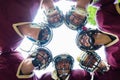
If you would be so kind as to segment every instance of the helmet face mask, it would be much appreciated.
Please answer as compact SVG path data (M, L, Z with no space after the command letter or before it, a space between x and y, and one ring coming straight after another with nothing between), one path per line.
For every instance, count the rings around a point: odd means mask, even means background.
M86 51L86 52L81 55L80 59L79 64L81 67L82 68L89 72L93 72L97 71L98 72L103 73L109 70L109 65L101 60L101 57L95 52Z
M46 15L47 21L51 28L56 28L62 25L64 21L64 17L62 11L60 10L59 9L57 6L56 7L47 11L44 11L45 15Z
M36 68L37 69L41 69L45 68L49 65L53 58L52 59L52 54L50 50L48 48L44 47L45 48L41 47L39 48L32 53L31 56L33 58L32 62L33 64Z
M59 77L67 76L70 72L71 70L71 65L69 61L67 60L62 60L56 63L56 65L57 75L58 73Z
M65 23L67 27L73 30L78 30L82 28L87 22L87 19L86 21L87 17L87 13L86 15L87 12L82 9L78 9L74 7L76 6L73 6L70 11L67 12L65 16ZM74 20L76 21L78 22L74 22Z
M81 16L78 14L73 12L69 17L70 17L70 23L76 26L78 26L82 24L86 19L86 17L85 16ZM76 24L73 20L76 19L76 21L78 21ZM71 20L71 18L72 18L72 19Z
M102 45L94 45L95 42L94 35L100 32L101 31L95 30L88 30L86 31L82 31L79 33L78 34L76 37L76 43L78 47L82 50L86 51L87 50L95 50L99 49ZM88 43L87 44L87 45L84 44ZM85 40L84 38L85 36ZM87 37L87 38L86 39L86 37Z
M89 72L93 72L98 66L101 60L100 56L99 56L94 52L88 52L88 51L84 53L81 57L79 64L81 67Z
M54 63L57 73L58 76L61 77L69 75L70 71L72 70L74 61L73 57L69 55L64 54L60 55L62 54L59 55L54 58Z

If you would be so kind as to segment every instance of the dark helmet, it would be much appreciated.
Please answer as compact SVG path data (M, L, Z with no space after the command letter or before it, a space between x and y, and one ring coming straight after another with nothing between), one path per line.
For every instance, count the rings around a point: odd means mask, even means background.
M70 69L74 68L73 67L74 59L71 55L67 54L61 54L54 57L54 59L55 68L56 68L56 64L60 61L65 60L69 61L70 65Z
M47 67L50 63L51 61L52 63L53 57L51 52L48 48L44 47L40 47L36 49L31 55L32 58L34 58L34 60L32 60L33 65L38 69L43 69ZM47 54L48 57L47 58L43 58L47 60L45 64L41 63L38 58L37 56L40 55L41 51L42 51L46 54Z
M95 40L94 39L93 35L97 33L100 33L100 31L96 29L95 30L87 29L89 30L84 30L80 32L79 31L76 37L76 43L78 47L82 50L95 50L99 49L102 45L94 45ZM80 43L80 39L85 35L86 35L90 38L89 39L90 46L85 46Z
M30 37L28 37L29 39L37 43L36 44L36 45L41 46L45 46L51 41L53 36L53 32L51 28L50 28L48 24L44 23L40 23L39 25L41 30L40 31L38 37L38 39L36 40Z
M65 23L67 27L73 30L78 30L82 28L87 22L87 14L86 10L80 8L79 10L79 8L75 8L75 6L72 6L71 11L70 9L67 13L66 11L65 19ZM80 15L84 15L85 17L81 23L77 25L76 25L71 22L70 17L74 12L80 14Z
M56 28L60 26L64 23L64 17L62 12L56 5L56 7L47 11L44 11L44 13L47 19L47 21L50 26L48 27L55 28ZM48 21L50 20L48 19L57 15L51 16L49 15L52 14L56 11L57 11L60 16L60 18L58 22L53 22L55 23Z

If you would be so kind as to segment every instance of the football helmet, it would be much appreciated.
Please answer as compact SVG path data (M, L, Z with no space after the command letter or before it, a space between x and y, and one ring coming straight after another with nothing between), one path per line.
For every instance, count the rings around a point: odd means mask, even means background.
M47 48L45 47L40 47L36 49L30 56L32 59L32 63L35 67L37 69L43 69L47 67L53 59L51 51Z
M47 19L47 21L50 26L48 27L55 28L56 28L60 26L64 23L64 17L62 11L56 6L57 7L44 11L44 13ZM52 22L53 19L55 19L55 18L59 18L57 22L53 22L55 21Z
M51 41L53 36L53 32L51 28L50 28L48 24L42 23L40 23L40 27L41 29L38 36L38 39L36 40L33 38L29 36L26 37L32 41L36 42L36 45L41 46L45 46Z
M76 37L76 43L78 47L82 50L95 50L99 49L102 45L94 45L95 40L94 39L93 35L97 34L95 33L100 33L100 31L96 29L95 30L89 29L87 30L82 30L80 33L79 31ZM80 40L81 40L84 35L85 37L85 35L89 37L89 42L90 46L86 46L81 43Z
M55 57L54 58L54 62L55 68L57 72L57 75L60 77L68 76L73 67L74 59L73 57L68 54L61 54Z
M97 71L101 73L103 73L109 70L109 65L107 64L102 60L101 59L101 58L96 52L92 51L93 52L89 51L84 52L80 57L79 62L80 67L84 69L89 72L93 72Z
M71 70L73 67L74 59L71 55L67 54L59 54L61 55L56 55L58 56L54 57L54 61L53 59L55 65L56 67L56 65L59 61L66 60L70 62L71 68L70 66Z
M68 12L66 12L66 14L65 14L65 23L68 28L72 29L72 30L78 30L81 29L87 23L87 11L85 9L82 9L82 8L77 8L75 6L72 6L71 10L68 11ZM74 15L73 15L73 13L79 14L78 15L84 16L84 19L81 19L81 18L79 20L81 20L79 21L80 23L79 24L75 24L72 22L72 20L70 20L70 16L74 16L74 18L79 18ZM81 22L80 21L81 21Z

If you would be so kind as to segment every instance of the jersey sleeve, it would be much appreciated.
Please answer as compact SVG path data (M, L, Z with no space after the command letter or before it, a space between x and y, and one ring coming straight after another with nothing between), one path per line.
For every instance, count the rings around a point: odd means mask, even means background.
M21 69L22 63L23 65L24 59L20 64L17 71L16 76L19 78L30 78L34 76L34 75L33 71L31 74L27 74L27 75L22 74Z

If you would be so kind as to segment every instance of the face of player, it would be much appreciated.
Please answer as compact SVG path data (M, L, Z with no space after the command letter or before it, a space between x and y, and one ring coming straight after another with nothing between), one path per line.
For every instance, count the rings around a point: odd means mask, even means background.
M89 67L89 68L93 68L93 67L97 61L97 58L93 55L86 55L86 57L84 61L84 64L82 65ZM88 64L89 64L89 65L88 66ZM96 65L97 65L97 64L96 63Z
M92 54L87 54L86 56L84 55L85 58L84 59L83 61L82 59L82 65L88 68L85 69L92 69L89 71L93 71L102 72L102 73L108 71L109 69L109 65L104 61L100 59L100 56L94 53ZM84 61L84 64L83 62Z
M70 72L70 66L71 68L69 61L65 60L63 60L59 61L56 65L56 66L59 77L66 77Z
M78 26L82 23L85 18L85 16L83 16L74 12L73 12L71 16L70 17L70 22L74 25Z
M60 19L60 15L56 10L53 14L49 15L48 21L52 23L57 23Z
M93 57L88 56L89 59L86 59L85 62L84 66L86 66L90 68L94 68L94 70L95 71L104 73L102 72L104 72L108 71L110 66L108 64L101 60L99 64L96 57L95 59L93 55ZM92 59L90 61L90 58L94 58ZM95 68L93 67L97 67ZM89 65L88 66L88 64L89 64Z
M99 45L103 45L107 43L111 42L111 40L108 35L101 33L98 32L98 33L93 34L91 37L86 34L82 35L79 40L80 44L84 45L82 46L90 47L90 44L93 44L94 46ZM92 40L93 39L95 40Z
M42 33L40 33L39 37L41 34L42 38L41 36L40 41L48 40L48 37L52 35L49 34L49 30L48 29L44 29Z
M40 51L38 56L37 57L40 61L42 64L46 64L48 60L49 56L48 55L45 51Z
M83 35L79 40L80 43L85 46L88 47L90 46L89 39L91 38L87 35Z

